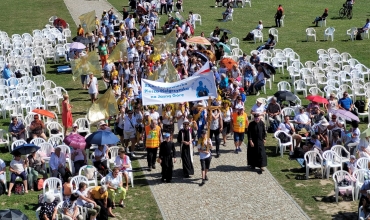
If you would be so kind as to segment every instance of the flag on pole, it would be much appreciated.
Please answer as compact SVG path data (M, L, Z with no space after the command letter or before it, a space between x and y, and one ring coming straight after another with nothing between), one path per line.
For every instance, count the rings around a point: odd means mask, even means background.
M116 61L120 61L119 60L124 57L122 56L127 56L127 51L128 43L126 39L122 39L114 48L112 52L107 59L108 63Z
M117 115L118 111L118 108L116 100L112 90L111 87L94 103L93 103L89 109L88 114L88 118L91 123L92 123L109 118L109 116Z
M96 18L95 10L92 11L81 15L79 17L81 25L84 30L85 33L90 33L94 31L95 31L96 27L95 22L96 21L95 16Z
M94 75L98 75L101 74L102 69L100 64L99 61L99 56L94 52L93 52L88 53L88 54L77 59L71 60L70 62L72 70L72 77L74 81L82 75L88 75L89 72L93 72Z

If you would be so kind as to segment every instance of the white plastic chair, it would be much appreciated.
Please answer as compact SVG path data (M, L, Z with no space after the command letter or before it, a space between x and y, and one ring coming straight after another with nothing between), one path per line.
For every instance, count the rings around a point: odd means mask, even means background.
M281 70L281 71L284 75L284 65L282 61L281 63L277 57L273 57L271 60L271 63L274 68L278 68L280 72L280 68Z
M239 39L235 37L231 37L233 38L230 38L229 42L230 46L235 48L239 48Z
M85 174L85 169L88 167L92 167L94 170L95 168L94 175L93 179L90 179L86 178L88 179L87 183L89 187L91 183L92 184L95 186L98 186L97 175L97 169L94 167L90 165L85 165L81 167L78 174L79 176L83 176L87 177L83 174Z
M276 138L278 142L277 144L276 151L276 155L279 147L281 156L282 158L283 156L284 151L286 151L286 147L289 146L291 146L293 144L292 140L292 136L283 131L279 130L274 133L275 140ZM289 137L289 142L283 143L281 141L279 137L277 136L281 133L285 133L285 135Z
M307 95L307 87L304 80L296 80L294 83L294 94L297 94L297 92L302 91L304 96L306 97Z
M117 146L111 146L110 148L109 146L109 151L111 155L109 161L110 164L114 164L116 156L118 156L119 147Z
M328 150L324 152L322 156L325 161L325 163L326 177L329 178L330 173L330 169L333 168L334 168L334 173L339 166L342 171L342 164L341 157L335 152L331 150Z
M255 44L258 39L258 42L263 42L263 35L262 31L258 30L253 30L254 34L254 42Z
M313 151L309 151L305 153L304 157L306 168L306 179L309 179L309 168L311 168L315 169L319 168L321 169L322 179L323 177L323 159L319 152Z
M323 19L318 21L318 26L323 27L323 26L326 27L326 18L321 18Z
M277 84L278 90L279 91L291 91L291 85L288 83L290 82L282 81Z
M42 143L43 143L47 142L42 138L36 138L32 139L30 143L34 144L34 145L38 146Z
M90 126L90 122L85 118L79 118L73 123L76 123L78 127L77 132L80 133L85 133L85 132L89 134L90 132L91 134Z
M359 198L360 190L363 185L365 180L365 176L368 174L368 170L362 169L356 169L352 174L352 176L356 179L355 186L355 200L358 200Z
M314 28L307 28L306 30L306 34L307 42L309 37L313 37L315 42L316 40L316 32Z
M274 37L277 43L278 41L278 30L275 28L270 28L269 30L269 34L272 34Z
M67 162L72 173L76 173L74 172L74 168L71 158L71 150L69 146L65 145L58 145L57 148L58 146L61 150L61 153L65 154L66 160L66 164Z
M362 38L366 38L369 39L369 31L367 28L365 31L361 33Z
M324 40L328 40L326 39L331 38L331 42L332 40L333 42L335 29L336 28L330 27L326 29L324 33Z
M338 196L340 191L344 191L351 190L352 192L352 198L354 201L354 190L355 192L354 182L350 174L346 171L340 170L341 171L336 171L333 175L333 179L335 183L335 194L337 204L338 202ZM345 180L346 180L350 182L350 185L348 186L338 186L338 183L344 180Z
M284 27L284 23L285 15L283 15L280 20L281 27Z
M352 27L351 29L347 30L346 34L348 35L346 36L349 36L351 41L354 41L356 39L357 29L356 27Z
M4 131L6 130L0 129L0 145L1 145L5 144L9 151L10 151L10 139L9 134Z
M50 177L44 181L43 186L43 194L45 199L45 193L49 193L55 196L60 198L60 201L63 201L63 197L61 187L62 189L62 181L59 179L54 177ZM58 188L59 186L59 190Z
M51 110L48 108L52 107L56 107L58 111L59 114L60 112L59 99L58 95L52 94L54 95L50 95L45 99L46 103L45 106L47 110Z
M48 123L47 127L50 137L55 136L61 137L63 140L64 136L64 129L62 125L57 122L50 122L52 123ZM56 134L52 134L51 131L53 129L55 129L59 131L60 132Z
M63 144L63 139L61 137L57 136L53 136L49 137L49 138L47 142L53 145L54 146L63 145L64 143Z
M201 16L198 14L193 14L193 18L194 24L193 22L194 26L194 30L195 28L195 24L198 20L200 26L201 24L202 26Z
M362 157L358 159L357 159L356 163L358 168L360 169L364 169L368 170L368 165L370 161L370 159L366 157Z
M10 147L9 152L13 151L15 147L16 148L18 146L25 144L26 144L28 143L24 140L17 140L13 142Z
M74 193L78 190L79 184L82 182L86 182L84 183L88 184L88 180L85 176L79 175L78 176L74 176L71 180L71 183L70 181L72 188L72 193Z

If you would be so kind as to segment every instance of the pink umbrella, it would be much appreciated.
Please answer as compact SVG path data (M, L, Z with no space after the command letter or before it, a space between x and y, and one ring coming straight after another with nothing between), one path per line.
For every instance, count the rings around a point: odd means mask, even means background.
M84 137L78 134L72 134L66 137L65 138L63 142L69 146L75 148L75 149L79 149L84 150L86 146L86 142Z

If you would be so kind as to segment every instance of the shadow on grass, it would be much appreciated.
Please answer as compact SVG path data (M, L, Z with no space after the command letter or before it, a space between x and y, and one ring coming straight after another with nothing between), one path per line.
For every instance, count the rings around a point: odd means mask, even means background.
M336 220L350 220L357 219L357 213L355 212L340 212L334 215L332 215L333 218L331 219Z
M334 20L339 20L344 18L338 17L333 17L329 19Z
M28 204L24 205L25 210L36 210L38 206L38 204Z

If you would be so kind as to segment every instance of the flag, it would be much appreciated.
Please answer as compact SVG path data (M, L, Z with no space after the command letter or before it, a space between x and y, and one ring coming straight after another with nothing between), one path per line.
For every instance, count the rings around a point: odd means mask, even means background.
M90 33L94 31L95 31L96 27L95 23L96 19L95 20L96 15L95 14L95 10L92 11L84 14L83 14L80 16L79 17L81 25L84 30L85 33Z
M108 63L120 60L122 57L127 55L127 50L128 44L126 39L122 39L115 47L112 52L109 56L107 60Z
M196 72L191 76L196 76L200 74L204 74L210 72L210 68L209 61L208 61Z
M91 52L86 55L81 57L78 59L71 60L70 62L72 70L72 77L74 81L82 75L86 75L90 72L93 72L94 75L100 75L102 70L99 61L99 57L96 52Z
M88 118L91 123L92 123L109 118L109 116L117 115L118 113L118 108L115 97L113 93L111 86L95 103L93 103L89 109L88 114Z
M155 49L154 53L157 54L161 54L169 52L176 52L176 40L177 42L176 35L176 30L172 30L170 33L160 38L158 41L156 39L153 43L153 45Z

